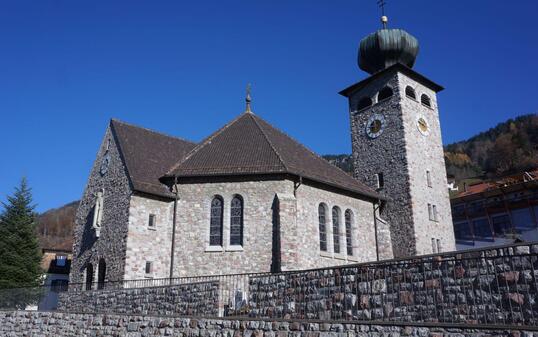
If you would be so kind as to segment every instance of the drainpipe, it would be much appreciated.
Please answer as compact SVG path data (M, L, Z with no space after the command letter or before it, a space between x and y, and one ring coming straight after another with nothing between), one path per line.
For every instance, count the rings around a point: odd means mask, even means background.
M296 197L296 193L298 189L302 184L303 181L302 176L299 176L299 182L294 182L294 197Z
M176 220L177 222L177 205L179 197L179 193L177 185L177 177L174 177L174 182L173 189L175 194L173 212L172 234L171 250L170 267L169 278L172 279L173 277L174 258L175 244Z
M377 219L377 211L379 210L380 206L380 201L378 200L377 202L373 203L373 211L374 223L375 239L376 257L376 261L379 261L379 249L378 238Z

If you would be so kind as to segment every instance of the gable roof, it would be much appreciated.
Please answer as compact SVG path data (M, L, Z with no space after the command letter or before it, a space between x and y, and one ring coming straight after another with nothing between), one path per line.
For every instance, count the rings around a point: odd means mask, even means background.
M171 197L172 195L165 186L159 180L160 176L179 160L195 147L195 143L178 138L166 135L120 121L112 119L110 125L117 141L119 150L125 164L129 178L135 191L142 192L165 197Z
M326 185L372 198L381 198L376 192L317 155L284 133L254 114L246 112L241 115L207 138L169 170L164 179L175 177L195 177L249 175L289 174L304 178Z

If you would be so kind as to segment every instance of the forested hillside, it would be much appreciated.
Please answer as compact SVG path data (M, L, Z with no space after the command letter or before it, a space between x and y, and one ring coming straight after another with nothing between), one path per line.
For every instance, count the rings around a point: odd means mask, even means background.
M466 140L445 146L445 160L448 174L454 175L457 180L470 177L481 176L489 178L501 176L528 170L538 167L538 114L530 114L511 119Z
M71 250L73 243L73 234L75 215L79 202L75 201L58 208L49 210L43 213L38 216L38 224L37 229L41 248L65 250Z

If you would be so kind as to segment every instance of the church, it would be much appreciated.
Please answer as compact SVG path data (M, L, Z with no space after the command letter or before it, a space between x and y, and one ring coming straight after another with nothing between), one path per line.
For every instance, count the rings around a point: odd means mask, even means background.
M383 16L383 28L360 40L358 66L368 73L368 77L342 90L340 94L348 99L354 171L352 176L329 163L251 110L251 97L247 93L245 110L234 119L198 143L112 119L107 127L87 182L76 217L74 252L70 282L87 284L126 280L299 270L451 251L455 250L436 94L444 88L412 69L419 49L417 38L400 29L388 29Z

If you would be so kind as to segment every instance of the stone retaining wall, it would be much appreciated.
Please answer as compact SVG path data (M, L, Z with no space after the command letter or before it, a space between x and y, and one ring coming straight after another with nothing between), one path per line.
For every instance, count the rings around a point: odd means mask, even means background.
M437 256L428 256L416 259L357 265L352 267L314 270L255 277L250 278L249 297L249 313L251 317L307 319L371 320L410 322L452 322L474 324L515 324L538 325L538 243L516 246Z
M82 337L97 336L127 336L131 337L152 336L171 336L198 337L207 336L230 337L387 337L478 337L485 336L498 337L502 336L511 337L533 337L538 336L536 329L528 330L513 328L505 328L477 327L473 328L453 327L436 327L409 325L388 325L357 323L288 321L202 319L171 317L164 318L160 317L127 315L87 314L40 312L0 312L0 335L10 337L29 336L53 336L57 337L78 336Z
M159 287L101 290L97 290L61 293L58 308L62 311L91 313L89 312L110 313L148 314L169 315L184 315L217 316L219 312L218 300L219 292L219 281L212 281Z

